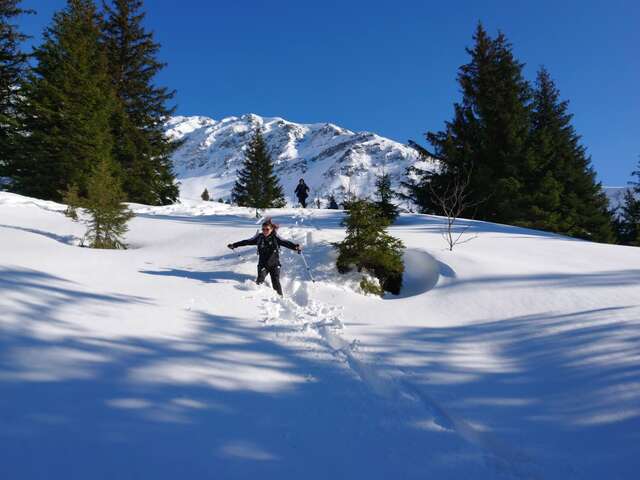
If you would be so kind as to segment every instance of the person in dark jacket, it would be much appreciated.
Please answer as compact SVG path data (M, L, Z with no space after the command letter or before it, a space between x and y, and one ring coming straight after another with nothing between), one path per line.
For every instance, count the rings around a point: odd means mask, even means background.
M228 244L228 248L233 249L243 246L253 245L257 245L259 259L257 268L258 272L256 283L262 285L268 273L270 275L272 286L278 294L282 296L282 290L279 277L281 265L279 255L280 245L297 252L301 254L302 249L300 245L281 238L277 234L277 225L270 220L266 220L262 225L262 232L257 234L252 238Z
M295 193L299 201L303 208L306 208L306 200L309 194L310 189L301 177L295 191Z

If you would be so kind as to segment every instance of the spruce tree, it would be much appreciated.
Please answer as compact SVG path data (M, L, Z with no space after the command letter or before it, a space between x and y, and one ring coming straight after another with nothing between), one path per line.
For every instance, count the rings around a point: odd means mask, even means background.
M340 273L346 273L355 269L359 272L365 272L378 279L379 285L375 285L365 277L360 284L361 288L366 292L382 295L385 290L395 294L399 294L402 284L404 265L402 257L403 245L401 241L389 235L386 231L387 221L374 203L364 200L356 199L350 202L350 207L343 223L346 228L346 238L335 246L338 250L337 268Z
M89 179L95 166L111 159L113 141L111 131L111 124L116 104L109 78L105 53L100 41L100 20L94 3L90 0L68 0L66 8L54 15L53 24L44 31L44 43L35 49L34 56L37 62L23 89L24 103L21 112L24 117L24 126L28 133L22 146L22 153L13 172L14 188L21 193L45 199L60 200L63 191L70 185L76 185L81 195L86 195Z
M534 161L530 163L530 167L524 179L527 185L524 201L527 207L524 218L518 224L597 241L607 242L612 240L611 219L606 198L596 178L585 149L580 143L580 138L571 123L572 116L568 111L568 101L562 101L558 90L546 69L542 68L538 72L532 112L532 129L530 141Z
M273 170L273 164L265 141L260 129L257 128L246 148L244 164L233 187L232 196L233 202L240 206L244 206L259 209L284 207L286 203L284 199L283 191Z
M11 175L11 164L18 149L17 144L20 138L19 131L20 124L17 112L18 93L25 75L27 67L27 55L21 51L20 44L28 37L19 31L14 22L17 16L33 12L20 8L21 0L0 0L0 177Z
M201 199L204 201L208 201L210 200L210 196L208 191L207 188L205 188L201 195Z
M111 80L120 104L120 110L114 118L114 133L117 140L114 154L124 173L124 188L130 201L149 204L168 204L176 201L179 191L172 168L171 155L179 144L168 139L164 132L164 122L174 111L176 107L168 107L167 102L174 98L176 92L154 85L154 78L166 65L157 59L160 47L154 40L152 34L144 29L143 0L112 0L103 4L108 17L104 24L104 42L106 46Z
M89 217L88 224L87 237L92 248L113 249L122 249L126 248L123 237L128 230L127 223L134 215L124 203L125 197L118 176L111 161L103 158L96 166L88 182L87 197L83 204L83 210Z
M528 145L531 94L529 85L523 76L523 65L514 57L511 45L502 32L492 39L479 24L474 36L474 47L466 50L472 59L459 69L458 80L462 93L462 101L454 105L454 118L446 123L443 131L426 133L426 139L435 147L432 156L440 161L439 172L424 172L415 184L419 191L416 200L421 201L421 210L431 213L441 213L429 194L428 188L442 193L458 177L470 171L474 172L469 189L471 193L470 204L474 205L478 218L500 222L512 223L523 218L522 198L524 186L523 171L530 160Z
M383 173L381 176L377 177L375 185L376 185L378 200L376 204L383 218L387 220L388 224L392 224L399 214L398 207L390 201L395 195L391 187L391 176L387 173Z
M639 160L637 170L631 173L638 180L629 182L631 186L625 193L623 202L619 209L615 224L616 235L618 243L625 245L629 245L640 246L640 162Z

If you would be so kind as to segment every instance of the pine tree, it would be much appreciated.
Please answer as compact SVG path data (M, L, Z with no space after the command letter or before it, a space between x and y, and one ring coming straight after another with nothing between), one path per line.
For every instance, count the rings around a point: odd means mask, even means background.
M332 194L331 194L328 199L328 209L332 209L336 210L339 209L335 196Z
M343 222L347 234L345 240L335 245L338 250L337 266L339 273L346 273L355 269L359 272L367 273L378 279L379 285L373 283L365 277L361 283L361 287L364 291L381 295L385 290L398 295L402 285L402 278L404 267L402 256L403 246L401 241L389 235L385 230L388 223L374 203L358 199L352 201L347 215Z
M640 162L639 160L637 170L631 173L638 180L629 182L631 186L625 193L623 202L619 209L618 215L615 221L616 238L619 244L628 245L640 246Z
M89 180L87 196L83 210L89 216L87 236L92 248L113 249L125 249L126 245L122 238L128 230L127 223L134 215L123 202L126 199L118 177L110 160L104 159L98 163Z
M19 132L20 122L17 112L18 92L24 78L27 67L27 55L21 51L20 44L29 37L20 32L13 22L15 18L23 14L34 12L20 8L21 0L0 0L0 177L11 175L11 163L18 149L17 144L20 138Z
M471 193L470 204L474 205L478 218L507 223L512 223L523 218L523 208L520 200L523 194L523 171L530 160L528 141L530 121L530 88L523 76L523 64L517 61L512 52L512 47L502 32L493 40L479 24L474 36L475 46L467 51L471 58L470 62L460 67L458 77L462 93L462 102L454 104L454 118L445 124L445 131L427 133L426 137L436 151L430 155L440 161L440 171L422 173L415 183L415 199L420 202L421 210L430 213L440 213L437 203L432 201L428 190L432 188L441 193L459 177L470 171L474 172L469 189Z
M117 140L114 154L124 173L124 188L131 201L149 204L168 204L176 201L179 191L172 168L171 155L180 144L167 138L164 132L164 122L176 109L166 104L175 97L175 92L163 87L156 86L153 82L155 77L167 65L156 59L161 46L154 41L152 33L146 31L142 23L145 16L142 0L112 0L103 4L108 15L104 25L104 41L107 51L110 75L121 109L114 118L114 133Z
M568 111L568 101L561 101L559 92L546 69L542 68L538 73L534 95L530 144L535 161L530 163L530 168L525 178L527 185L524 203L527 205L526 215L518 224L597 241L607 242L612 240L611 217L607 207L607 200L596 178L585 149L580 143L580 138L571 124L572 115Z
M111 159L113 141L110 128L116 104L110 83L105 54L100 41L100 22L96 8L92 0L68 0L66 8L54 15L53 24L44 31L44 43L36 49L34 55L37 62L23 89L24 102L22 112L25 128L28 133L22 146L22 153L13 172L14 188L21 193L47 199L60 200L68 185L77 185L81 195L86 195L89 179L95 166Z
M82 207L83 203L79 193L79 189L77 185L70 185L67 190L63 193L62 197L62 201L67 207L63 214L75 221L79 221L78 209Z
M381 213L382 217L387 220L388 224L392 224L399 214L398 207L390 201L395 195L391 187L391 178L388 173L384 173L376 179L376 184L377 194L379 199L376 204Z
M273 164L263 136L258 127L246 148L244 163L233 188L232 195L233 201L240 206L252 207L257 209L278 208L285 206L283 191L276 176L273 171Z
M204 201L208 201L210 200L210 196L208 191L207 188L205 188L201 195L201 199Z

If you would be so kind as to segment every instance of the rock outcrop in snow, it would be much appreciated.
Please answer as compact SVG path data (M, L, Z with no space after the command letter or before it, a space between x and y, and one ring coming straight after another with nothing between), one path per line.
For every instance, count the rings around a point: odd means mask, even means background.
M184 142L173 157L176 174L181 183L181 197L193 199L198 198L206 186L214 199L229 197L237 172L243 161L245 147L254 129L258 127L262 128L288 201L293 201L293 189L302 176L312 188L312 198L321 197L324 202L329 194L334 194L340 202L349 191L360 196L370 196L375 192L375 177L386 171L391 175L394 188L399 189L407 168L412 164L425 169L432 167L431 162L421 161L414 150L395 141L367 132L354 132L329 123L319 124L298 124L279 118L264 118L254 114L249 114L239 117L228 117L218 121L202 116L185 117L181 116L171 118L167 123L167 135Z

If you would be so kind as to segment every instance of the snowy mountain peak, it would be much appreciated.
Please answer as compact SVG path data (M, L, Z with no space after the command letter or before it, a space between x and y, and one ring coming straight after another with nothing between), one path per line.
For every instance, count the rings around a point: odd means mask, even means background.
M434 166L429 162L422 162L414 150L399 143L370 132L354 132L330 123L299 124L277 117L263 117L249 112L239 117L233 116L217 120L202 116L175 116L166 123L167 135L172 138L182 140L183 144L174 155L174 167L181 184L181 195L185 198L198 198L206 187L214 198L228 198L238 170L241 166L244 158L244 151L253 131L258 127L262 129L288 200L293 204L293 190L300 177L304 177L312 189L312 195L325 199L333 193L339 201L350 191L361 196L372 196L375 189L375 178L384 172L390 173L395 188L399 189L407 168L412 164L427 168Z

